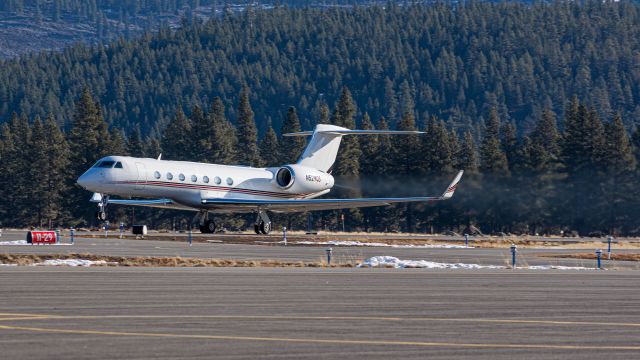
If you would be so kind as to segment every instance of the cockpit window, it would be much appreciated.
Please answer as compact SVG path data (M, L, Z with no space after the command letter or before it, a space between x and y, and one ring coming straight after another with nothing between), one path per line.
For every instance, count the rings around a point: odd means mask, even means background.
M113 161L103 161L96 166L96 167L101 168L112 168L115 162Z
M123 166L121 162L116 162L116 163L114 167L115 168L123 168Z

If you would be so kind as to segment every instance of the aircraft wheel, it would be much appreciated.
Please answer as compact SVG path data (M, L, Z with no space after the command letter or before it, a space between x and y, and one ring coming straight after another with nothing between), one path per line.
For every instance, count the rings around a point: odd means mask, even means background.
M96 219L100 221L105 221L106 219L106 213L103 211L100 211L96 212Z
M261 234L260 227L260 225L258 224L254 224L254 230L256 234Z
M206 229L206 233L214 233L216 229L216 225L214 221L212 220L206 220L204 226Z
M270 222L261 222L259 226L260 226L260 233L265 234L265 235L269 234L272 228L272 223Z

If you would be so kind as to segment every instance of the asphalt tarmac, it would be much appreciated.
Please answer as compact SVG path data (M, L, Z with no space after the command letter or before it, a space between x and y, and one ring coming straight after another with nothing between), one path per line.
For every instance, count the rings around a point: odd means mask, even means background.
M320 358L415 359L503 359L526 358L565 359L640 357L640 280L637 262L604 263L611 271L521 270L468 270L304 268L232 268L20 267L0 266L0 359L17 359L212 358L229 359L316 359ZM320 261L327 247L206 243L195 243L190 248L185 242L165 241L77 238L74 245L30 246L0 245L1 253L84 253L126 256L180 256L184 257ZM350 261L377 255L390 255L406 259L472 263L488 265L507 265L510 256L508 249L453 249L334 247L334 261ZM519 264L540 265L594 266L595 261L541 258L545 252L584 251L553 249L524 249L519 256ZM24 232L4 232L0 241L24 240Z
M115 358L158 359L193 358L244 359L256 358L275 359L361 358L372 359L453 359L457 358L486 359L542 358L546 359L635 358L640 356L640 276L630 271L429 271L414 269L206 268L120 268L6 267L0 270L0 347L3 359L111 359Z

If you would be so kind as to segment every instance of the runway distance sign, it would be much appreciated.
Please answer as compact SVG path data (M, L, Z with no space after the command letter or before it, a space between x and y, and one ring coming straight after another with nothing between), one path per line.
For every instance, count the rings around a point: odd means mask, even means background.
M57 237L55 231L31 231L27 233L27 242L30 244L53 244L57 243Z

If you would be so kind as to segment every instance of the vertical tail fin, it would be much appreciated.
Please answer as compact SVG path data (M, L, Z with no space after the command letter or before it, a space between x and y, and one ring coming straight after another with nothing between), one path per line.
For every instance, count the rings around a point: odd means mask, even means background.
M319 170L325 172L329 172L335 162L341 139L345 135L362 135L369 134L373 135L394 134L419 134L424 133L419 131L401 131L379 130L352 130L334 125L322 124L318 124L313 132L308 131L295 133L283 134L283 136L307 136L312 135L312 138L297 163L297 164Z

